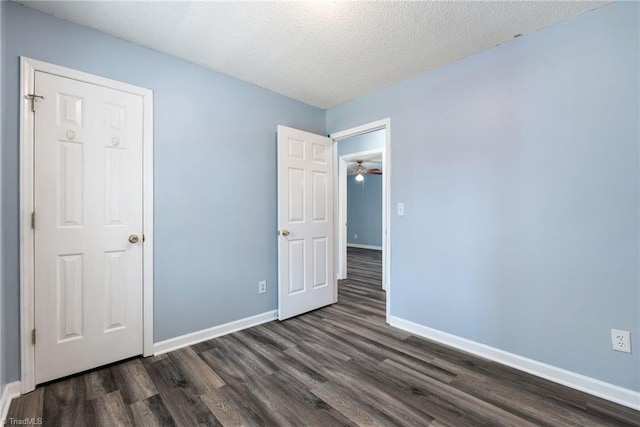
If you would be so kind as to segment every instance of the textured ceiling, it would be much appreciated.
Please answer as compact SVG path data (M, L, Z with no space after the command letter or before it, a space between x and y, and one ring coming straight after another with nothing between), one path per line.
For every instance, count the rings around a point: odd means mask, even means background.
M450 2L186 2L20 1L27 6L174 56L321 108L329 108L435 68L511 40L516 34L527 34L601 6L607 2L558 1Z

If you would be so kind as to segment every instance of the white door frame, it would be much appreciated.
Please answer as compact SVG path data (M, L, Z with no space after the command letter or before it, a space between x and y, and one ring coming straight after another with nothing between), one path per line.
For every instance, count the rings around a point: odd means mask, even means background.
M382 170L385 171L384 158L384 147L358 152L346 154L339 157L339 192L338 221L339 246L338 263L338 280L342 280L347 278L347 237L348 233L347 228L348 207L347 186L347 163L373 154L383 154ZM383 215L385 210L384 199L381 207ZM384 222L380 231L384 236ZM386 290L386 284L383 279L382 287Z
M20 269L21 386L23 394L35 389L35 349L32 343L32 331L35 327L34 241L34 231L31 226L31 218L34 208L34 115L31 111L31 103L25 96L34 93L35 72L39 71L130 93L141 96L143 100L143 232L144 239L143 260L143 356L153 355L153 180L153 94L151 90L21 56L20 109Z
M391 170L391 162L390 137L391 129L390 118L386 118L359 126L330 134L329 137L334 140L334 158L337 159L337 144L340 140L378 130L385 129L385 142L383 156L383 219L383 260L382 264L383 274L383 285L386 290L386 314L387 324L390 314L391 290L390 270L391 248L390 242L391 232L390 222L391 206L390 190ZM338 261L337 257L339 250L337 246L340 242L339 237L339 227L335 226L334 231L335 250L334 259L335 265L338 266ZM338 179L334 179L334 212L338 202ZM336 287L334 300L337 301L337 285ZM333 174L337 174L338 168Z

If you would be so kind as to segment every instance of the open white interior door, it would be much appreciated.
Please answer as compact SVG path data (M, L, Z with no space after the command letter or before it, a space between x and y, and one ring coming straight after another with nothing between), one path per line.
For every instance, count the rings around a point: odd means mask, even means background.
M278 125L278 219L279 235L278 239L279 273L279 319L283 320L334 303L334 294L336 283L334 265L333 172L334 166L332 140L325 137Z

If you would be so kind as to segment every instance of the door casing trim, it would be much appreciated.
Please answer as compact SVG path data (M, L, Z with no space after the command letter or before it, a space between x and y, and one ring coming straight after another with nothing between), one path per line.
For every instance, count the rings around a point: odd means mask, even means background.
M21 56L20 93L20 214L20 312L21 390L23 394L35 389L35 349L31 341L31 331L35 328L34 273L34 231L31 227L31 216L34 210L34 115L31 111L31 104L24 96L33 92L35 84L35 72L39 71L134 94L142 97L143 103L143 232L145 239L143 251L143 356L153 355L153 251L154 243L153 208L154 204L153 179L153 90L147 89L68 68Z

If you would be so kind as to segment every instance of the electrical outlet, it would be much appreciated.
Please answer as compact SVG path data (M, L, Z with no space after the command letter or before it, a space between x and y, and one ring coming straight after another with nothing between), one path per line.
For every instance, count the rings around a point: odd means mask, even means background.
M358 236L357 234L354 234L354 239L357 240Z
M630 331L625 331L613 329L611 331L612 349L616 351L631 353Z
M265 281L259 281L258 284L258 292L261 294L266 293L267 289L267 282Z

